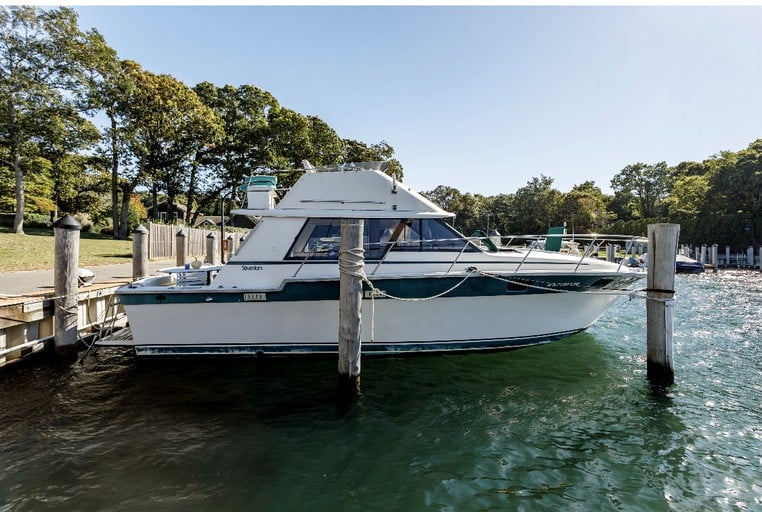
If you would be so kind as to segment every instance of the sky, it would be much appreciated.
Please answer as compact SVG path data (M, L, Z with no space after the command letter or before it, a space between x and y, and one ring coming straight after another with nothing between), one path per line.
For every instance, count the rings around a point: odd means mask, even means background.
M444 185L487 196L514 192L540 174L554 179L554 187L564 192L590 179L609 194L611 178L630 163L700 161L725 150L738 151L762 136L762 6L725 7L515 6L162 6L75 6L81 30L96 28L121 58L134 60L153 73L171 75L190 86L206 80L219 86L251 84L272 93L283 107L321 118L341 136L371 144L387 141L404 167L405 184L420 192Z

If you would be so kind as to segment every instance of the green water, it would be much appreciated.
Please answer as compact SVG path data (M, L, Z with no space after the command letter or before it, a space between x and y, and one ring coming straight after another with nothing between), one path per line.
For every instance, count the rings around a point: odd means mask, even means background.
M75 510L417 511L702 510L762 510L762 273L729 271L697 276L678 276L675 321L676 384L665 394L653 393L645 378L645 303L622 298L590 331L550 345L499 354L363 360L362 396L348 412L338 410L334 398L336 361L288 362L264 365L242 362L137 364L127 352L102 350L79 366L17 369L0 374L0 511Z

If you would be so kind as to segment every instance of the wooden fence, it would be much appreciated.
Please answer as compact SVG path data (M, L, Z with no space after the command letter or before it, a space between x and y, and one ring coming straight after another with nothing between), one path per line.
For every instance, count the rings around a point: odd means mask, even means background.
M149 260L176 259L176 236L181 230L186 234L187 255L190 260L197 259L218 262L221 248L220 230L207 230L178 225L157 224L149 222L148 228L149 234ZM240 247L247 232L226 230L225 236L230 247L229 253L234 254ZM213 235L215 240L214 244L216 255L212 256L207 254L207 242L209 235Z

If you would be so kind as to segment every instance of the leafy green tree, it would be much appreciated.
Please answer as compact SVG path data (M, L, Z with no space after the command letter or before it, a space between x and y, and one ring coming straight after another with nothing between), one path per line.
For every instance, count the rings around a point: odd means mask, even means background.
M107 45L102 38L93 36L91 43L90 65L88 66L87 81L89 90L88 105L90 110L104 113L108 123L102 131L102 147L100 152L107 161L110 173L111 217L114 238L126 237L127 226L120 226L121 221L128 218L127 214L120 215L120 205L128 210L129 198L124 200L124 193L120 203L120 193L124 187L128 194L131 189L126 182L120 180L120 165L129 162L127 144L130 134L126 127L127 107L135 89L134 78L141 70L139 65L133 61L119 59L115 51Z
M53 177L53 170L51 162L47 159L39 155L37 146L33 145L34 149L24 150L25 157L22 162L22 170L26 178L25 183L25 194L26 204L25 211L32 213L47 213L54 210L55 204L53 198L55 183Z
M433 190L421 193L427 198L445 210L455 214L453 221L453 225L464 234L471 235L476 231L486 229L487 218L486 217L486 201L484 197L478 194L474 195L467 193L464 194L452 187L440 185Z
M123 181L120 236L126 236L130 197L136 186L142 182L152 186L155 205L159 188L166 189L170 207L174 202L174 198L185 189L191 167L188 163L200 148L216 142L222 131L219 119L215 112L201 101L194 91L169 75L158 75L133 67L130 71L130 81L134 86L125 104L124 113L124 129L126 146L133 158L132 170L127 180Z
M580 233L600 231L610 220L611 216L607 209L605 196L599 187L592 181L587 181L579 185L575 185L570 192L563 194L561 210L564 220L571 231Z
M731 214L736 217L739 230L747 234L745 242L756 246L756 234L762 221L762 139L758 139L750 144L747 148L734 154L724 154L716 163L716 170L710 178L711 194L715 212Z
M711 188L709 180L706 176L700 175L687 174L678 178L674 181L670 195L663 200L668 210L669 216L679 219L686 219L699 215L702 211Z
M552 187L554 179L541 174L539 178L535 177L528 181L527 185L517 190L514 200L513 216L510 223L518 230L519 234L528 234L545 233L550 226L559 225L564 221L561 217L561 206L562 193Z
M655 218L659 216L661 203L667 193L670 181L666 162L661 162L650 165L639 163L628 165L612 178L611 186L617 196L629 198L630 215L635 218Z
M276 168L276 155L270 141L269 113L280 108L276 99L269 93L252 85L218 87L208 82L202 82L193 89L204 104L213 109L222 122L222 136L217 143L204 146L197 151L191 163L191 173L187 195L189 209L187 221L194 222L199 210L207 208L218 201L224 191L231 190L241 183L245 177L262 168Z
M504 235L511 233L511 226L510 222L515 206L515 194L500 194L496 196L490 196L485 198L485 210L490 216L491 223L488 229L494 229Z
M80 31L77 25L77 15L71 8L44 10L34 7L12 6L0 8L0 102L3 106L0 110L0 143L7 148L7 158L2 164L12 167L14 173L16 214L13 229L17 233L23 233L23 218L25 207L25 193L24 186L25 172L31 172L39 166L24 165L24 160L29 157L30 142L45 137L47 127L60 113L70 110L83 94L83 58L88 37Z
M83 152L92 150L100 138L100 134L96 127L72 108L68 110L63 110L56 116L51 117L45 128L45 137L41 138L39 145L41 155L49 161L52 169L53 192L52 199L54 206L50 213L53 218L58 217L58 211L63 202L70 206L75 205L82 174L86 159L79 155ZM69 210L69 213L78 213L78 211Z

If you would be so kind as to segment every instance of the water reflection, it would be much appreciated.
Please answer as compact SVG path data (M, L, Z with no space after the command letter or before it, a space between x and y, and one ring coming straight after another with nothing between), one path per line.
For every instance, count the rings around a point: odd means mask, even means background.
M645 380L645 305L625 299L586 333L546 346L499 354L363 360L363 392L346 415L336 414L336 361L256 363L252 361L228 361L137 363L128 352L103 351L73 367L24 368L0 374L0 391L5 399L0 414L0 512L51 508L93 510L424 510L750 510L761 507L762 426L761 315L739 317L762 289L760 275L722 274L678 279L675 330L676 385L663 394L655 394Z

